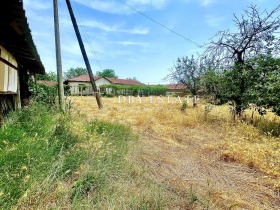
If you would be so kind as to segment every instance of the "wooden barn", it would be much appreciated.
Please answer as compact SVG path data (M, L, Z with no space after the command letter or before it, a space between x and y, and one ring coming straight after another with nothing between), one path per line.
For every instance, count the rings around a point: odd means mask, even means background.
M30 96L28 85L28 80L31 75L38 74L44 74L45 70L33 41L31 33L25 13L22 0L2 0L0 4L0 124L2 121L4 116L10 111L20 108L22 104L26 103Z

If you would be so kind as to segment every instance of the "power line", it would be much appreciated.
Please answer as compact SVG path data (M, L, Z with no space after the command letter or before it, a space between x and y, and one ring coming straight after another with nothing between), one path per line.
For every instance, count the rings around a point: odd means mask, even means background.
M202 46L197 43L189 38L188 38L185 36L166 26L154 19L150 17L133 6L122 0L115 0L122 4L128 7L144 17L155 23L160 26L176 35L182 38L187 41L192 43L198 47L201 48Z
M100 70L100 72L103 68L101 64L99 59L98 58L96 51L93 46L90 40L90 38L88 34L87 30L84 26L84 22L79 10L77 6L76 6L77 4L75 0L74 1L75 10L77 11L79 18L81 21L82 25L81 25L82 27L81 28L83 33L85 37L87 42L88 42L90 49L90 50L92 53L94 57L94 59L98 66Z

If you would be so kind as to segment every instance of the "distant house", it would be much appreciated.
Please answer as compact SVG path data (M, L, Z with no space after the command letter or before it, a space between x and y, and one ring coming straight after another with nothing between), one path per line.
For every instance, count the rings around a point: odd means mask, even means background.
M25 105L28 101L30 94L28 86L28 80L30 75L39 74L44 74L45 70L39 56L35 45L34 44L23 6L23 1L17 0L7 0L2 2L1 1L0 14L0 123L2 120L4 115L5 115L10 111L21 107L21 105Z
M89 75L82 75L77 77L69 79L64 82L64 84L68 86L69 91L69 94L74 95L84 95L93 94L92 86L91 85ZM112 88L102 88L103 85L108 85L112 84L117 85L146 85L136 80L125 79L111 78L96 76L94 76L94 78L97 88L100 92L112 93Z
M187 92L187 86L182 84L169 84L165 85L167 89L166 94L167 95L179 95L186 94Z
M90 81L90 79L88 75L82 75L80 76L65 80L64 83L66 85L65 92L67 94L73 95L92 94L93 91L92 88ZM94 79L95 81L101 77L94 76Z

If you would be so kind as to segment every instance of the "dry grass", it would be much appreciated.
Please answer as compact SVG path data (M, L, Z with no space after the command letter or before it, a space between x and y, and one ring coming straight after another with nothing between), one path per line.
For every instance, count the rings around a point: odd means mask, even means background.
M65 149L65 156L61 151L57 156L53 156L48 162L52 167L41 179L32 177L33 179L24 194L18 199L16 205L12 209L160 209L172 203L172 196L169 192L145 175L144 169L142 165L136 165L134 160L131 157L138 155L141 150L138 143L138 137L131 132L126 126L100 121L93 121L86 123L80 118L67 117L65 120L58 123L59 126L63 126L60 131L64 134L71 134L75 136L75 145L71 148ZM0 209L11 209L2 205L0 201ZM41 176L43 171L36 174ZM64 141L60 137L59 141Z
M167 189L176 194L174 203L168 207L195 209L207 208L224 209L228 208L243 209L276 209L280 204L279 190L280 184L280 138L272 135L274 126L279 126L280 118L270 114L261 119L256 115L259 129L245 122L234 122L231 117L227 106L217 107L210 107L211 112L205 112L205 105L200 105L196 108L187 108L186 113L180 112L181 104L177 103L175 98L170 99L171 103L166 99L162 102L154 98L151 104L149 98L144 98L141 103L137 100L133 103L123 102L119 103L119 98L103 98L104 109L98 110L94 97L69 97L74 107L75 113L87 120L97 119L124 124L129 126L135 131L141 134L143 151L135 157L141 163L149 168L151 176L160 183L165 185ZM248 116L252 114L248 110Z

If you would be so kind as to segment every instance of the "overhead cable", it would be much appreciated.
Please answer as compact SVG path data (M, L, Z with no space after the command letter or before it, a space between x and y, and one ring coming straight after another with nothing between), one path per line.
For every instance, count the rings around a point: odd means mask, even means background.
M92 53L94 57L94 59L98 66L100 70L100 71L104 69L103 68L99 59L97 55L96 51L93 46L90 40L90 38L88 34L88 32L86 28L87 27L83 27L84 26L84 22L79 10L77 6L75 5L77 4L75 0L74 1L75 10L77 11L77 12L80 20L82 24L80 25L83 26L81 28L84 35L89 46L90 50Z
M115 0L122 4L128 7L144 17L155 23L160 26L176 35L182 38L187 41L192 43L198 47L201 48L202 46L198 44L198 43L183 35L170 28L166 26L154 19L150 17L133 6L125 1L121 0Z

